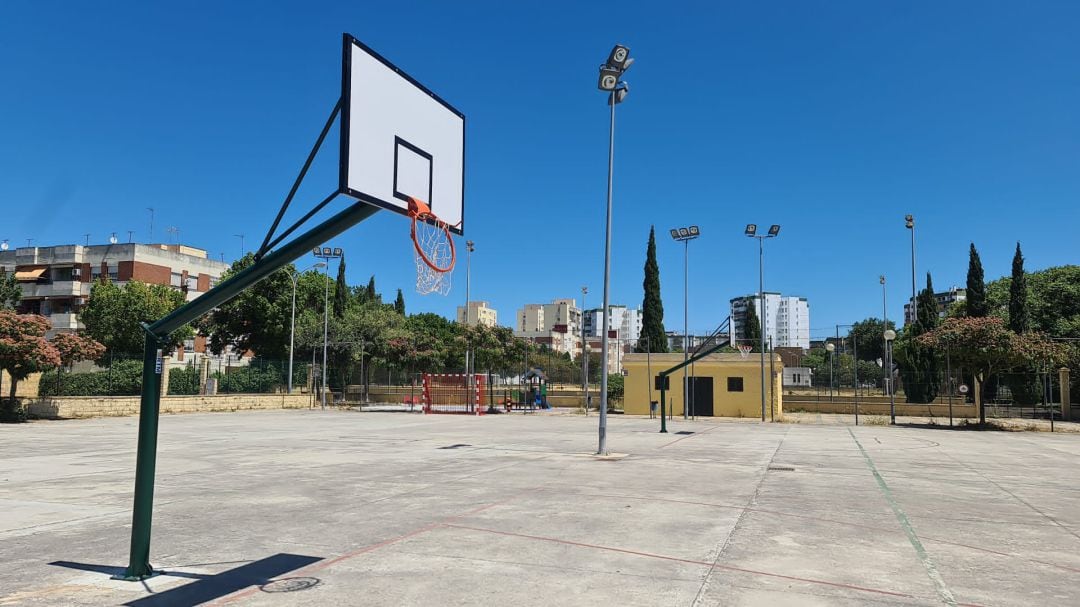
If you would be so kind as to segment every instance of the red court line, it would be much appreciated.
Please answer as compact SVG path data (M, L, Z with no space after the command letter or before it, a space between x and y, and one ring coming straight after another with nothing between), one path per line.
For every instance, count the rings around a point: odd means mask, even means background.
M528 493L538 490L541 487L534 487L519 492L501 500L471 509L465 512L418 528L410 532L375 543L331 559L319 561L308 566L289 573L290 577L319 571L338 563L379 549L445 526L449 522L482 512L506 503ZM224 605L249 596L258 591L258 586L250 586L219 599L208 605Z
M531 535L453 524L446 524L447 527L470 530L501 535L601 550L664 560L717 568L737 572L770 577L859 591L906 598L918 598L909 594L877 589L842 583L787 575L712 563L620 548L572 541L540 536Z
M648 497L618 494L606 494L584 493L589 496L664 502L740 510L759 513L824 522L877 531L895 531L895 529L835 519L797 514L786 512L752 508L733 505L654 497ZM955 546L1005 557L1018 559L1053 567L1080 574L1080 569L1068 566L1035 559L1012 553L1007 553L935 537L919 534L920 539L942 544Z

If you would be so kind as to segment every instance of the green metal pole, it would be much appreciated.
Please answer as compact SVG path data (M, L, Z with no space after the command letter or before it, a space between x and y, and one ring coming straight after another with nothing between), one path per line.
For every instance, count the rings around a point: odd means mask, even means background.
M149 561L149 552L152 518L152 508L154 485L160 397L161 357L161 344L153 334L147 331L144 349L144 361L136 469L135 500L133 510L132 531L128 569L117 578L136 582L154 574Z
M149 560L160 392L160 372L157 368L158 350L169 334L231 299L277 270L303 256L306 252L349 229L377 212L378 208L363 202L356 202L281 248L267 255L234 276L152 324L144 327L147 334L144 356L143 387L141 401L133 517L129 567L118 579L134 581L153 575Z

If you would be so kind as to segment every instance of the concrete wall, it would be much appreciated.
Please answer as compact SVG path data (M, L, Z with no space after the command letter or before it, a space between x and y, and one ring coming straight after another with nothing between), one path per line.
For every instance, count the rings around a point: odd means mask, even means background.
M787 411L792 412L804 411L808 412L850 414L854 414L854 402L849 398L834 401L802 400L788 395L784 401ZM899 402L895 403L897 416L949 417L949 406L947 401L939 400L932 404L910 404ZM873 398L864 400L860 397L859 408L859 415L890 415L890 405L887 398ZM977 409L973 403L962 404L957 400L952 407L953 417L977 417Z
M289 409L308 408L312 399L308 394L249 394L245 395L187 396L167 396L161 399L160 412L168 413L216 412L261 409ZM141 397L135 396L117 397L53 397L39 398L26 402L28 413L32 416L40 418L59 419L138 415Z

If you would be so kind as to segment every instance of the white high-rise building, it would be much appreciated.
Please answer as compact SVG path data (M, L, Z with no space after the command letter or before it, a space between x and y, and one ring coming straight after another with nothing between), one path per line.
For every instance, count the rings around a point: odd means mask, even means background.
M466 315L466 306L457 306L457 323L471 326L475 326L479 325L491 327L497 326L497 311L489 306L487 301L469 301Z
M614 336L625 342L635 342L639 339L642 328L642 310L633 308L628 308L623 305L610 305L611 320L609 322L609 331L616 332ZM585 332L588 337L601 337L604 317L602 308L594 308L584 312L584 324Z
M805 297L787 296L774 292L764 292L765 306L763 311L761 302L756 294L731 299L731 326L737 341L746 338L745 322L749 303L753 304L759 320L765 318L765 337L767 342L771 340L773 347L798 347L809 350L810 344L809 304Z
M567 352L576 358L581 350L581 312L573 298L554 299L551 304L527 304L517 311L514 335L528 339L536 343L547 345L557 352Z

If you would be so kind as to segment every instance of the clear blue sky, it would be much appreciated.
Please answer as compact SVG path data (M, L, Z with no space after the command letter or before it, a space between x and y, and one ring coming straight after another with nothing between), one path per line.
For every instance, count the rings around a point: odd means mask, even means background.
M244 232L249 249L261 239L339 93L341 32L350 31L467 114L467 237L475 240L473 299L489 299L507 325L520 304L580 295L580 285L590 285L589 305L600 299L608 110L595 84L597 67L615 41L630 46L637 62L627 75L632 95L618 108L612 302L640 306L645 243L650 224L656 224L667 327L682 329L682 248L666 235L669 227L697 222L704 235L691 245L690 329L704 333L726 317L729 298L757 290L757 247L741 233L746 222L783 224L782 236L766 245L766 289L809 297L814 337L833 333L832 325L881 314L879 273L890 279L890 317L897 318L911 283L904 213L917 215L919 281L929 269L938 288L964 284L969 239L980 248L988 279L1007 274L1015 240L1021 240L1030 268L1080 262L1076 234L1080 219L1080 6L1073 2L558 3L238 3L36 2L0 3L0 209L0 238L42 245L106 240L111 232L148 239L149 207L156 208L155 241L168 241L167 226L176 226L184 243L235 258ZM463 263L449 298L416 296L406 221L383 212L332 243L347 248L349 281L362 284L372 272L385 296L403 287L410 310L450 314L464 298ZM295 204L306 208L335 186L336 147L329 146Z

